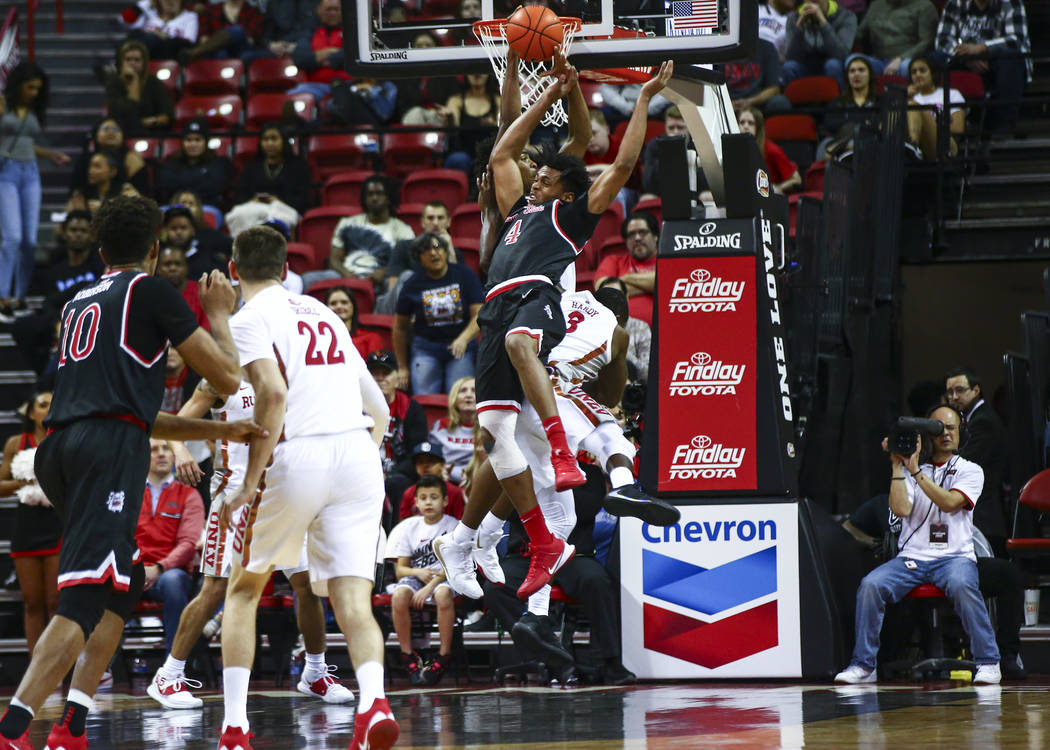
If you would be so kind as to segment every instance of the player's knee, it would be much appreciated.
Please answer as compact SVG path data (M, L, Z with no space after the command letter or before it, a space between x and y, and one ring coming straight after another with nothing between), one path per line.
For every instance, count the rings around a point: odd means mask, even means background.
M107 584L74 585L60 590L56 614L72 621L80 627L84 635L85 640L88 639L103 615L110 588Z
M494 438L494 443L489 455L489 462L497 478L501 480L522 473L528 466L527 460L515 440L516 413L508 410L487 410L478 415L482 425Z
M536 358L538 349L538 343L536 339L530 335L525 333L512 333L505 337L505 348L511 360L516 366L521 362Z
M487 454L491 452L494 446L494 438L490 432L482 427L479 430L479 439L481 445Z
M609 459L616 455L622 455L632 464L636 453L636 447L623 434L618 426L610 422L604 424L585 438L580 443L580 449L590 453L596 457L599 465L603 470L607 470Z

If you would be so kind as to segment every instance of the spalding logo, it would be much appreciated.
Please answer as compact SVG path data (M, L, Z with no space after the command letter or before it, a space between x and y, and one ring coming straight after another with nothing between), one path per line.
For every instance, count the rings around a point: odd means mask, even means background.
M765 170L759 169L756 173L756 187L759 194L764 198L768 198L770 193L770 183L768 174Z
M706 222L699 227L699 234L705 236L710 234L715 231L717 225L713 222Z

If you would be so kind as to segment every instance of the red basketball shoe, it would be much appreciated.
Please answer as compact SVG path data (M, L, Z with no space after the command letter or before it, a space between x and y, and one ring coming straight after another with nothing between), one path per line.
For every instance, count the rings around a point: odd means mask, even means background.
M530 544L529 552L530 560L528 575L518 589L517 594L518 598L525 599L548 583L558 570L572 558L575 552L575 547L558 538L554 538L552 543L543 546Z
M353 740L349 750L389 750L395 743L399 735L399 726L394 718L387 700L383 698L375 701L369 710L358 714L355 718L355 728Z

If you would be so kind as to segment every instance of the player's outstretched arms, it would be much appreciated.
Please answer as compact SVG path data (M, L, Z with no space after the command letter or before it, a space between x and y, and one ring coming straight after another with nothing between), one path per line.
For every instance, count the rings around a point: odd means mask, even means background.
M247 442L251 439L269 437L269 431L259 423L249 420L226 422L204 419L183 417L159 411L153 424L151 436L158 439L183 441L188 440L229 440L235 442Z
M634 169L642 149L647 123L649 103L652 97L663 89L673 74L673 61L665 61L661 66L656 76L645 83L637 100L615 160L592 184L588 192L588 211L595 214L602 214L616 197L620 190L627 182Z
M568 140L560 147L561 152L583 158L592 136L592 129L589 110L578 79L568 93ZM561 54L560 49L557 54Z

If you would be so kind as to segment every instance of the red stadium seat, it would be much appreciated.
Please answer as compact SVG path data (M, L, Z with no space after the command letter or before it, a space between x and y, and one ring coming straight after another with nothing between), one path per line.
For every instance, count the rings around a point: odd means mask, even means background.
M306 80L305 74L294 65L290 58L259 58L252 63L247 72L246 94L249 98L260 93L282 93Z
M596 260L596 264L600 264L606 256L615 255L626 255L628 251L624 240L619 235L606 237L598 250Z
M157 158L159 153L160 139L154 138L149 138L139 137L137 138L131 138L126 140L126 146L137 154L146 161Z
M241 88L244 71L243 62L235 57L225 59L200 59L191 63L184 69L182 91L184 95L237 94Z
M335 227L342 218L361 213L360 207L348 205L319 206L309 210L303 216L299 225L299 241L313 245L315 252L315 258L327 259L330 253L332 237Z
M619 237L622 224L624 217L622 204L618 202L613 202L602 215L591 238L585 245L583 251L577 259L577 270L590 271L597 267L597 257L598 251L605 239L611 236Z
M480 263L479 238L455 237L453 240L453 245L457 254L459 262L469 267L480 275Z
M178 97L180 67L177 61L173 60L151 60L148 67L149 73L155 75L160 82L166 87L171 95L173 100Z
M312 283L306 293L322 301L329 290L334 287L345 286L353 293L354 299L359 315L359 320L362 315L371 314L375 303L375 297L373 284L370 279L348 278L339 278L337 279L325 279Z
M804 190L808 192L818 192L823 193L826 164L826 160L820 160L812 163L806 171L804 178Z
M951 71L948 73L949 79L949 87L956 89L967 99L984 99L985 91L982 78L979 74L969 71Z
M361 313L359 316L359 328L377 333L381 338L383 342L383 348L392 351L392 332L394 316L392 315L366 314Z
M448 416L448 394L415 394L411 397L420 404L424 409L428 427L432 427L437 421Z
M243 106L239 96L228 94L226 95L192 96L185 96L178 101L175 106L175 129L181 131L190 120L199 117L206 117L209 127L219 130L229 130L240 124L243 110Z
M600 91L601 84L597 82L582 80L582 78L579 82L581 90L589 108L599 109L606 103Z
M795 105L813 105L826 103L840 96L838 81L828 76L807 76L795 80L788 84L784 92L785 96Z
M243 170L246 164L258 155L258 142L259 140L257 136L239 136L234 143L232 158L235 167L238 171Z
M909 84L909 80L905 77L897 75L887 74L883 74L876 77L877 92L881 95L887 85L894 85L901 86L906 88Z
M288 242L287 248L289 268L296 273L301 274L307 271L320 269L322 266L315 257L315 251L311 244L300 242Z
M396 213L396 217L408 224L417 236L422 234L421 216L425 205L421 203L400 203L397 208Z
M634 206L633 211L644 211L653 215L657 220L658 226L662 221L662 200L658 197L648 198L639 201Z
M355 170L331 175L322 188L322 205L359 205L361 187L364 182L375 173L370 170Z
M480 208L477 203L465 203L454 207L450 206L452 213L450 233L454 237L472 238L476 241L480 239L481 227L481 217Z
M596 271L592 269L590 270L580 270L579 260L577 261L576 288L577 291L594 291L594 282L596 278Z
M445 137L442 132L432 131L422 131L410 132L396 129L382 136L382 154L385 171L392 176L401 178L413 171L436 168L445 151Z
M351 170L370 169L374 166L374 156L379 150L379 136L375 133L362 132L353 134L322 134L311 136L307 152L307 159L314 173L315 181L323 181L334 174Z
M817 141L816 123L811 116L802 114L788 115L778 115L768 118L765 125L766 137L770 138L779 144L783 140L800 140Z
M406 176L402 185L400 194L402 202L423 204L435 200L443 201L450 211L466 201L468 190L467 176L463 171L451 169L434 169L412 172Z
M288 95L281 93L261 93L253 96L248 100L245 115L247 129L257 130L267 123L276 122L282 120L282 111L287 102L291 102L296 114L304 120L309 121L315 119L316 106L312 95L304 93L300 94Z

